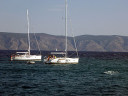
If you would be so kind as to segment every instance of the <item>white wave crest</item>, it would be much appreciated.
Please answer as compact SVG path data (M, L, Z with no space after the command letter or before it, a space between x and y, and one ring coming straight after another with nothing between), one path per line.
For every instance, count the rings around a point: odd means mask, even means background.
M104 72L105 74L114 75L120 73L117 71L108 71Z

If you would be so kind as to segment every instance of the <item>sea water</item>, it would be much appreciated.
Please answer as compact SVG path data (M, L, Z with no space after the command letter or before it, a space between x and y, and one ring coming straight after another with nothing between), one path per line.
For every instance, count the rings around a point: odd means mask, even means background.
M43 61L39 62L37 62L34 64L28 64L25 62L18 62L10 61L10 54L14 53L12 52L14 51L0 51L0 96L128 96L128 53L112 53L92 52L94 53L88 52L80 52L80 59L79 64L54 64L52 65L48 64L44 64ZM43 56L47 52L42 52Z

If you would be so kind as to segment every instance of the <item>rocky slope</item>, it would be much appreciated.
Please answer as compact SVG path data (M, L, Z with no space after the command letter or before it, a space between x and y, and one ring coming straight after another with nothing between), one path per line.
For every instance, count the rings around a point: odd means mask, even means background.
M84 35L75 37L76 39L77 47L79 51L95 51L112 52L127 52L128 50L128 37L126 36L118 36L114 35L110 36L105 36L87 35ZM27 38L27 34L21 33L12 33L0 32L0 50L27 50L28 46ZM63 36L58 36L52 35L41 33L37 33L36 36L37 40L39 44L39 46L41 50L45 50L49 51L58 49L59 50L65 50L65 37ZM34 34L31 33L30 35L31 41L31 49L33 50L37 50L38 48ZM72 51L76 50L74 48L73 38L72 37L68 37L68 50Z

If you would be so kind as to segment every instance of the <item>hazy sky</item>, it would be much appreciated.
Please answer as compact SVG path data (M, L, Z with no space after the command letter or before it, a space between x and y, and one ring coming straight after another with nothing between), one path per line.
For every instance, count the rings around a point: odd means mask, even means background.
M128 37L128 0L68 0L68 28L69 28L68 33L69 35L72 27L74 35L83 35L87 34L94 35L127 35ZM30 22L30 26L31 32L42 33L44 33L56 35L64 35L64 31L65 5L65 0L0 0L0 32L7 32L26 33L27 31L26 8L27 9L29 10ZM70 19L69 18L71 18L71 24L69 23Z

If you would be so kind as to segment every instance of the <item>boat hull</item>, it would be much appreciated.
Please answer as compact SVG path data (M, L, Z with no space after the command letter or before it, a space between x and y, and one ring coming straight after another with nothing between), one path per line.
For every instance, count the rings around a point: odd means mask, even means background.
M45 58L44 61L45 64L77 64L79 62L79 58L67 58L63 57L65 58L57 58L53 59L53 58L48 60L48 58Z
M13 55L15 56L11 56L11 61L41 61L42 56L40 55Z

